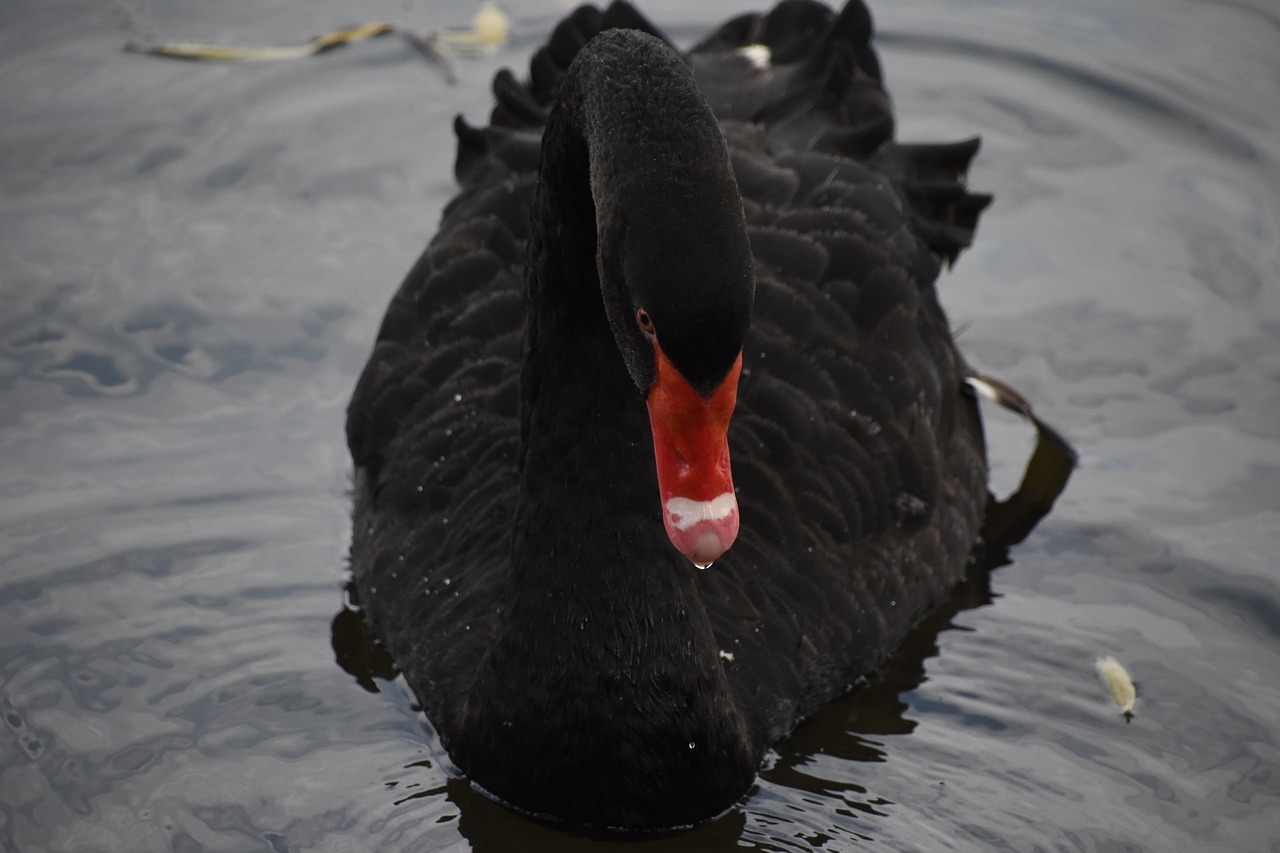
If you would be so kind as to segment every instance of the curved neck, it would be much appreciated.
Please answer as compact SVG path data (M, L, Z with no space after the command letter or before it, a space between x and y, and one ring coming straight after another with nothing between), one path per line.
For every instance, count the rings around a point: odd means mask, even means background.
M735 361L746 332L754 288L751 252L737 184L720 126L682 59L659 40L630 31L609 31L596 38L578 54L567 73L545 132L530 247L529 297L532 347L549 322L570 337L608 327L636 386L647 389L654 379L652 347L636 330L634 310L642 305L657 322L663 350L692 384L706 393L723 379Z
M525 347L521 381L521 511L559 512L560 504L549 504L543 477L562 484L571 470L580 491L556 497L577 504L660 519L651 436L642 397L657 376L653 344L636 327L635 311L641 305L659 320L663 352L695 387L718 385L738 361L754 286L740 195L718 123L680 57L658 39L627 31L610 31L596 38L577 55L564 80L544 134L539 181L532 210ZM517 562L529 555L516 547Z
M598 37L579 54L567 77L544 137L541 175L533 213L522 390L520 482L509 573L496 635L471 689L459 741L449 745L465 771L489 780L493 793L562 815L612 815L619 825L650 825L688 807L690 819L714 797L731 798L749 782L758 758L757 747L731 697L692 566L672 547L664 533L649 422L631 348L639 335L622 265L639 252L666 248L649 227L656 199L706 185L705 178L688 179L706 145L717 145L717 186L735 189L720 131L677 57L654 39L615 32ZM703 132L690 133L692 107L700 111ZM675 146L677 156L654 155Z

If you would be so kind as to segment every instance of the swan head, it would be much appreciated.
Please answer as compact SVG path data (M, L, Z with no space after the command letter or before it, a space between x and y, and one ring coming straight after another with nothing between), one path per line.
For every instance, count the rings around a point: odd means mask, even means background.
M739 533L739 513L732 482L727 435L735 401L754 292L754 267L741 196L719 124L682 58L660 40L635 32L613 30L594 39L575 60L562 94L586 144L597 239L597 270L609 325L633 381L646 400L652 431L659 495L666 530L674 547L696 564L706 566L727 551Z
M667 536L678 551L701 568L720 558L733 544L739 532L739 510L733 483L728 436L742 368L742 354L754 292L754 271L735 185L732 198L720 206L678 197L667 209L644 219L638 235L633 224L621 264L626 314L615 333L635 383L646 399L653 442L659 499Z

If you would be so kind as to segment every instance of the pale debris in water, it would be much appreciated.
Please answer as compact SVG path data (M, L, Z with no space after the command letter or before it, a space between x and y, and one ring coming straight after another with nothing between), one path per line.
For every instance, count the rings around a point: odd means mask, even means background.
M144 44L129 42L125 47L126 51L187 60L244 62L290 60L323 53L336 47L396 31L426 55L443 67L450 82L456 79L451 59L440 45L445 45L457 53L472 56L492 53L509 39L509 17L491 0L486 0L473 19L471 30L438 31L422 36L384 22L374 22L321 34L304 44L279 46L238 46L185 42L154 43Z
M1126 719L1133 717L1133 711L1136 700L1136 689L1130 676L1124 666L1111 656L1102 656L1096 659L1095 665L1098 676L1110 692L1114 700L1120 707Z
M444 31L438 36L451 47L462 52L491 52L507 42L509 34L509 18L495 3L490 0L484 3L473 19L471 29L466 31Z
M373 22L315 36L308 43L300 45L255 47L243 47L185 42L178 42L159 44L126 44L125 51L190 60L227 61L275 61L299 58L325 52L339 46L386 34L392 31L392 25L381 22Z
M735 655L732 653L724 650L720 650L719 655L720 659L727 662L733 662L735 659Z

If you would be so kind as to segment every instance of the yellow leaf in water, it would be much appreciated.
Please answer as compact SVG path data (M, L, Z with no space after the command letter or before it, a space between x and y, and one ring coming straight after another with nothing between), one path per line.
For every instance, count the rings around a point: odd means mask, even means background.
M319 35L311 39L318 53L334 47L387 34L393 30L392 25L384 22L375 21Z
M215 61L271 61L298 58L314 54L316 50L313 45L307 45L276 47L243 47L187 42L169 42L171 43L145 45L130 43L125 46L126 51L181 59Z
M125 46L126 51L182 59L216 61L273 61L293 59L318 54L342 45L382 35L392 30L391 25L380 22L373 22L319 35L306 44L285 46L247 47L184 42L142 45L130 43Z
M507 40L509 32L509 22L508 17L494 2L486 2L479 11L473 20L473 31L481 40L495 44L502 44Z
M1110 692L1114 700L1120 707L1126 718L1131 717L1136 699L1136 689L1130 676L1124 666L1111 656L1101 656L1096 661L1095 666L1099 677Z
M440 38L454 48L466 52L480 50L493 50L505 43L509 35L509 18L495 3L490 0L485 2L472 21L472 29L465 31L447 31L440 34Z

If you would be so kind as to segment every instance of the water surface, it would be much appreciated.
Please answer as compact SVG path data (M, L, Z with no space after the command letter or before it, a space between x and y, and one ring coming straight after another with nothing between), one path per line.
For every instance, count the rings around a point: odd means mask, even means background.
M461 64L454 87L400 39L380 39L304 61L247 66L171 62L122 53L130 38L280 43L376 17L421 29L467 22L472 3L269 0L240 4L13 0L0 36L0 715L0 849L20 851L595 850L611 847L533 825L484 800L459 781L402 687L382 680L371 693L335 663L330 626L342 609L349 503L342 412L390 293L424 244L452 190L450 117L487 115L489 76L501 65L517 67L564 6L525 0L513 10L515 39L497 56ZM831 706L782 744L743 806L694 832L626 849L1272 851L1280 834L1280 268L1280 16L1266 0L897 1L873 5L903 139L985 138L970 182L997 195L972 249L941 287L970 359L1023 391L1081 450L1081 466L1056 510L1002 568L918 633L870 690ZM668 0L644 8L685 42L743 6L719 0L694 9ZM1139 683L1138 715L1127 725L1096 680L1092 661L1103 652L1122 659ZM996 487L1012 488L1031 442L1025 428L992 413Z

